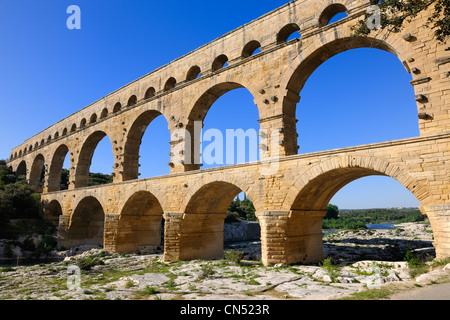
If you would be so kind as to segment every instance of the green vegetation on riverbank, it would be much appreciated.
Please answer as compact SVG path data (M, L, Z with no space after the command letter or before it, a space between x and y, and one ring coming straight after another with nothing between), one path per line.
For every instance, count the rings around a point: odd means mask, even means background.
M425 220L425 216L423 216L418 208L397 208L375 209L369 209L347 210L340 211L337 206L330 204L327 208L327 215L323 221L323 229L351 229L366 228L367 223L368 224L393 223L418 222Z

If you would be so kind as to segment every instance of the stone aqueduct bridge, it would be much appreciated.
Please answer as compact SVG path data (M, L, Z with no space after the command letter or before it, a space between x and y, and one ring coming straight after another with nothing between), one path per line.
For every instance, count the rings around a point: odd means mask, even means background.
M394 178L415 195L432 224L438 258L450 257L450 48L436 42L431 29L423 27L429 13L422 13L399 33L374 31L369 37L353 38L351 27L363 16L370 4L364 0L297 0L289 3L160 68L99 100L32 137L12 151L8 164L19 174L25 174L30 184L37 187L40 174L45 162L45 183L42 197L46 206L45 217L59 223L59 244L67 247L84 243L102 244L107 251L130 252L146 246L160 245L161 221L164 217L164 255L166 261L221 257L223 249L223 225L226 211L233 198L244 191L254 203L261 226L262 258L264 264L305 262L317 262L323 258L321 224L327 205L334 194L351 181L365 176L382 175ZM316 68L329 58L343 51L363 47L378 48L395 54L411 74L417 102L420 137L308 154L298 155L295 111L303 85ZM231 90L243 87L250 91L258 108L261 131L265 133L260 162L200 170L200 165L171 161L171 175L138 180L140 143L145 130L155 117L162 115L167 119L171 133L183 128L192 133L195 121L202 121L213 103L222 95ZM114 158L114 184L87 188L90 161L97 144L106 134L112 142ZM69 191L58 191L64 158L68 153L71 162ZM171 138L173 159L182 150L193 158L199 153L195 148L186 149L185 140ZM331 17L344 10L349 16L329 25ZM298 30L302 38L287 41L288 37ZM272 166L278 166L275 172L263 171ZM253 54L258 47L262 52Z

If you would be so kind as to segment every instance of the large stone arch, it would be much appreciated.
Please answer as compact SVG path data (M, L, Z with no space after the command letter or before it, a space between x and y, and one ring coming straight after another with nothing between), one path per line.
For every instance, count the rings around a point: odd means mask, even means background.
M127 134L125 143L124 148L124 159L123 166L122 181L133 180L138 179L139 175L139 168L140 148L142 141L143 136L147 128L151 123L155 119L160 116L163 116L166 121L168 122L166 117L160 111L156 110L146 110L139 115L133 122ZM168 144L171 141L167 141Z
M47 185L47 191L52 192L59 191L61 182L61 175L63 167L64 162L66 157L69 152L69 148L65 144L61 144L55 151L49 165L49 169Z
M94 196L87 196L78 202L73 213L72 213L63 245L68 248L81 245L87 245L103 247L104 239L104 227L105 215L103 207L99 201Z
M38 192L42 191L41 180L41 175L45 167L45 162L46 162L44 157L42 154L38 154L34 159L30 170L29 180L28 182L29 184L33 189L34 190Z
M364 177L375 175L392 177L410 191L418 200L423 205L428 203L429 192L427 186L413 177L408 171L399 164L393 164L383 159L368 156L350 155L348 156L337 156L321 162L300 175L293 184L286 196L283 202L283 208L289 210L299 210L320 211L325 210L329 202L338 191L351 182Z
M24 176L26 180L27 172L27 164L25 160L22 160L18 165L15 171L17 177L19 177Z
M89 182L89 171L91 164L92 158L97 147L100 141L106 136L111 141L108 135L103 131L96 131L89 135L82 145L78 158L78 162L76 166L74 181L74 187L77 188L87 187ZM112 154L114 155L113 149Z
M212 85L209 82L206 86L202 86L200 90L201 94L195 96L191 101L186 110L186 114L184 120L186 123L186 131L189 135L190 149L185 145L184 161L189 164L194 164L188 168L190 170L199 168L200 156L200 144L198 143L200 138L198 130L201 130L206 116L213 105L220 97L233 90L238 89L247 89L255 100L256 94L253 88L259 84L254 83L250 84L236 76L240 79L229 79L227 76L225 81L220 81L222 75L220 75L218 80L216 78ZM258 108L258 121L261 115L261 112L266 112L261 110L260 106L256 105Z
M237 195L242 192L242 189L234 184L223 181L215 181L207 183L196 189L194 193L187 196L188 200L181 220L179 226L179 259L183 260L202 259L219 259L223 256L224 228L224 222L229 205Z
M223 200L223 205L219 207L215 207L215 209L225 213L231 202L236 196L238 194L242 192L246 194L248 198L252 201L256 211L262 210L263 205L259 188L253 183L259 179L258 171L254 173L254 178L244 179L243 180L239 170L234 173L223 175L204 175L201 180L197 180L194 184L188 186L188 189L183 203L181 207L183 212L190 213L206 213L210 208L202 207L193 208L198 201L199 197L203 197L209 199L214 199L217 195L212 192L210 197L204 194L206 189L213 190L218 189L219 197L224 197L226 194L227 199ZM234 197L232 196L236 193Z
M392 35L388 38L362 37L352 37L350 32L347 28L341 27L337 33L329 33L330 36L325 36L319 41L314 41L290 64L287 71L281 79L282 87L286 89L287 94L283 101L282 110L284 114L295 117L295 105L299 100L299 96L302 89L306 82L315 70L326 61L338 54L349 50L361 48L373 48L383 50L391 53L398 57L403 64L404 59L412 50L404 42L399 42L397 35Z
M161 236L163 212L161 205L156 197L151 193L147 191L138 191L128 198L128 199L121 209L117 227L117 234L115 240L114 252L125 252L127 253L146 250L154 250L161 245L162 240Z
M412 192L421 203L426 203L428 195L427 187L418 181L399 165L374 157L353 155L349 156L334 157L315 165L304 173L300 175L288 192L283 205L286 210L281 212L275 219L279 219L279 224L284 226L282 244L286 252L286 263L317 263L323 259L322 222L323 218L326 214L326 208L332 198L338 191L351 182L363 177L376 175L392 177ZM277 214L270 213L272 221ZM270 228L266 228L269 233Z
M283 91L281 94L280 104L275 107L280 109L275 112L284 116L284 146L286 150L286 155L298 154L297 139L297 124L296 113L297 105L300 100L301 92L306 82L316 69L325 62L334 56L338 54L349 50L361 48L371 48L383 50L394 54L405 67L405 72L411 73L407 62L414 50L409 43L403 40L399 34L391 34L387 35L383 32L375 36L359 37L352 36L351 25L352 21L342 23L333 28L329 28L316 36L304 39L299 46L300 54L294 59L290 63L280 80ZM415 64L421 69L419 57L420 53L414 53L417 61ZM419 119L416 124L419 125Z
M60 202L57 200L52 200L47 204L45 205L44 212L44 220L54 223L56 225L58 225L60 216L63 215L62 208Z

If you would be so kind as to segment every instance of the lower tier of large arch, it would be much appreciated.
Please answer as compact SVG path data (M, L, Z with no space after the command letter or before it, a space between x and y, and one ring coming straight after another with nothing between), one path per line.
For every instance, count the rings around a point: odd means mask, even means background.
M133 252L148 248L164 247L164 257L166 261L221 258L223 254L223 232L224 222L229 205L238 194L243 193L253 202L261 229L261 248L262 260L265 265L280 263L316 263L323 259L322 222L328 204L335 194L352 181L369 176L386 176L394 179L406 188L420 203L423 214L427 215L433 228L437 258L450 257L450 179L448 163L450 163L450 133L432 136L407 139L280 158L276 161L250 163L112 184L43 194L47 218L59 224L60 242L66 245L93 244L101 245L107 250L117 252Z

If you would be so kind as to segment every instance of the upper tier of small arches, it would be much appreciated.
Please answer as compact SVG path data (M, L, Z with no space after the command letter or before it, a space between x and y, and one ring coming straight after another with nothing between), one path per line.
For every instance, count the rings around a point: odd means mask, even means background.
M99 111L94 111L88 116L84 117L77 123L70 123L70 117L65 120L68 124L60 130L48 135L46 139L30 143L15 150L10 156L10 161L21 157L58 139L66 137L68 134L76 132L125 110L126 110L138 104L170 92L178 87L199 79L211 73L217 72L226 67L263 53L266 48L271 46L264 48L261 44L266 35L261 33L258 39L249 40L242 48L240 57L230 60L226 53L217 54L209 66L209 70L202 70L198 64L188 66L187 70L183 78L177 80L175 76L168 76L161 89L158 92L155 85L139 89L137 84L133 89L137 92L131 93L127 101L114 101L108 106L99 107ZM280 27L275 36L275 45L282 45L293 40L296 37L298 42L301 37L302 23L290 22ZM349 11L345 5L341 3L334 3L326 6L317 17L316 21L312 26L322 28L327 26L333 17L340 13ZM311 23L303 29L310 29Z

